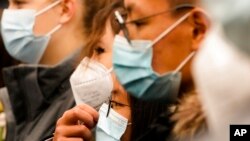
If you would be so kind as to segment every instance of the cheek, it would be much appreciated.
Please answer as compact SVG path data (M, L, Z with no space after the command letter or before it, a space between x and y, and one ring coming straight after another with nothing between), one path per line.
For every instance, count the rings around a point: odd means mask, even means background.
M98 61L102 64L108 69L112 68L112 52L105 52L107 53L103 53L99 56L99 60Z
M121 139L121 141L131 141L130 136L131 138L131 133L132 129L131 131L131 126L127 126L127 128Z
M54 28L58 25L59 25L60 17L58 12L54 9L51 9L47 11L36 17L35 23L34 30L35 35L39 36L40 35L46 35L48 33ZM47 22L44 22L45 21Z
M174 71L183 60L187 57L191 50L191 39L189 39L189 37L187 33L183 33L183 28L178 28L172 32L168 35L166 36L159 42L154 46L153 53L154 53L153 58L152 65L155 71L161 74L165 73L169 71Z
M117 112L123 116L128 119L128 122L131 122L131 114L130 110L126 108L125 110L125 107L122 111L122 109L118 110L115 111ZM127 126L126 130L121 139L121 141L130 141L131 131L131 126Z

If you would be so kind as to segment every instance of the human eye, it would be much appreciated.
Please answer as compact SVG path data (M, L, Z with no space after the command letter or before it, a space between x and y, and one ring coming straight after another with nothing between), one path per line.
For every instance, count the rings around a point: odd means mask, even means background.
M96 46L94 50L95 54L99 55L105 52L105 49L103 47L99 46L97 46L97 48Z
M123 107L128 106L128 105L115 101L111 101L111 106L114 107Z
M145 25L145 22L141 20L137 20L132 22L131 23L137 27L141 27L141 26Z
M14 1L10 1L10 5L11 5L17 8L18 9L22 9L23 7L23 5L27 4L27 1L23 0L12 0Z

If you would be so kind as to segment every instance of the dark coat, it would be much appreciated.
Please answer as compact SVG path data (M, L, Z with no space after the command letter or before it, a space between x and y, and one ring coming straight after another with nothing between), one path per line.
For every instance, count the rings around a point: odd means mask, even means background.
M39 141L44 139L53 134L57 120L60 118L65 111L75 106L75 104L72 92L70 85L69 79L77 63L78 58L79 54L74 54L59 64L51 67L49 66L22 65L6 68L3 70L5 84L8 90L11 105L16 124L15 133L12 133L15 141Z

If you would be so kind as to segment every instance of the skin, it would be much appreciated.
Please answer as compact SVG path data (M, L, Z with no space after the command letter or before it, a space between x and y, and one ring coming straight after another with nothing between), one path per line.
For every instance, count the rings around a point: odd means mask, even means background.
M85 104L81 104L65 112L65 114L58 120L56 128L54 137L54 141L62 141L66 140L79 141L89 141L95 135L92 135L91 130L97 123L98 119L98 111L91 107ZM94 59L108 68L112 68L112 46L114 38L114 34L112 32L110 23L108 22L106 25L106 31L97 46L95 50L103 50L101 51L95 51L91 59ZM114 86L112 93L112 100L116 102L124 104L129 105L129 99L128 95L121 85L120 85L115 76L113 72L112 75ZM131 122L130 106L114 106L113 109L118 113L124 117L127 118L129 123ZM121 139L123 141L129 141L129 139L131 132L130 126L128 126L124 134ZM84 122L84 125L79 125L77 124L79 120Z
M33 31L36 36L42 35L46 35L50 31L58 25L62 24L62 27L52 35L51 39L40 61L40 64L53 65L57 64L67 56L83 45L84 37L83 33L84 31L82 27L82 18L83 14L82 7L80 0L61 0L62 2L56 6L42 14L36 17L35 23ZM39 11L56 1L48 0L9 0L9 9L33 9Z
M207 19L206 19L202 10L198 8L196 8L191 11L191 15L183 22L179 25L171 32L167 35L164 38L154 45L153 50L153 57L152 66L155 71L160 74L175 70L178 66L192 51L196 51L198 48L200 43L204 37L205 33L207 29L208 25ZM163 31L169 27L180 18L183 14L179 16L170 14L169 12L148 19L141 23L140 25L136 24L129 24L127 25L131 39L140 39L153 40L160 35ZM166 0L156 0L152 1L146 0L123 0L128 13L127 21L138 19L144 17L170 9L169 5ZM193 81L190 70L190 66L192 61L191 61L181 70L182 74L182 91L190 91L194 89Z

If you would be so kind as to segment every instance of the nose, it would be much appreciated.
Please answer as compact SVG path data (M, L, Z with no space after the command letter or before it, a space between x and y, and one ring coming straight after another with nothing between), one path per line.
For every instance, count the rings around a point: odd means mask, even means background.
M126 93L125 89L123 87L120 83L115 74L112 74L113 82L113 87L112 94Z

